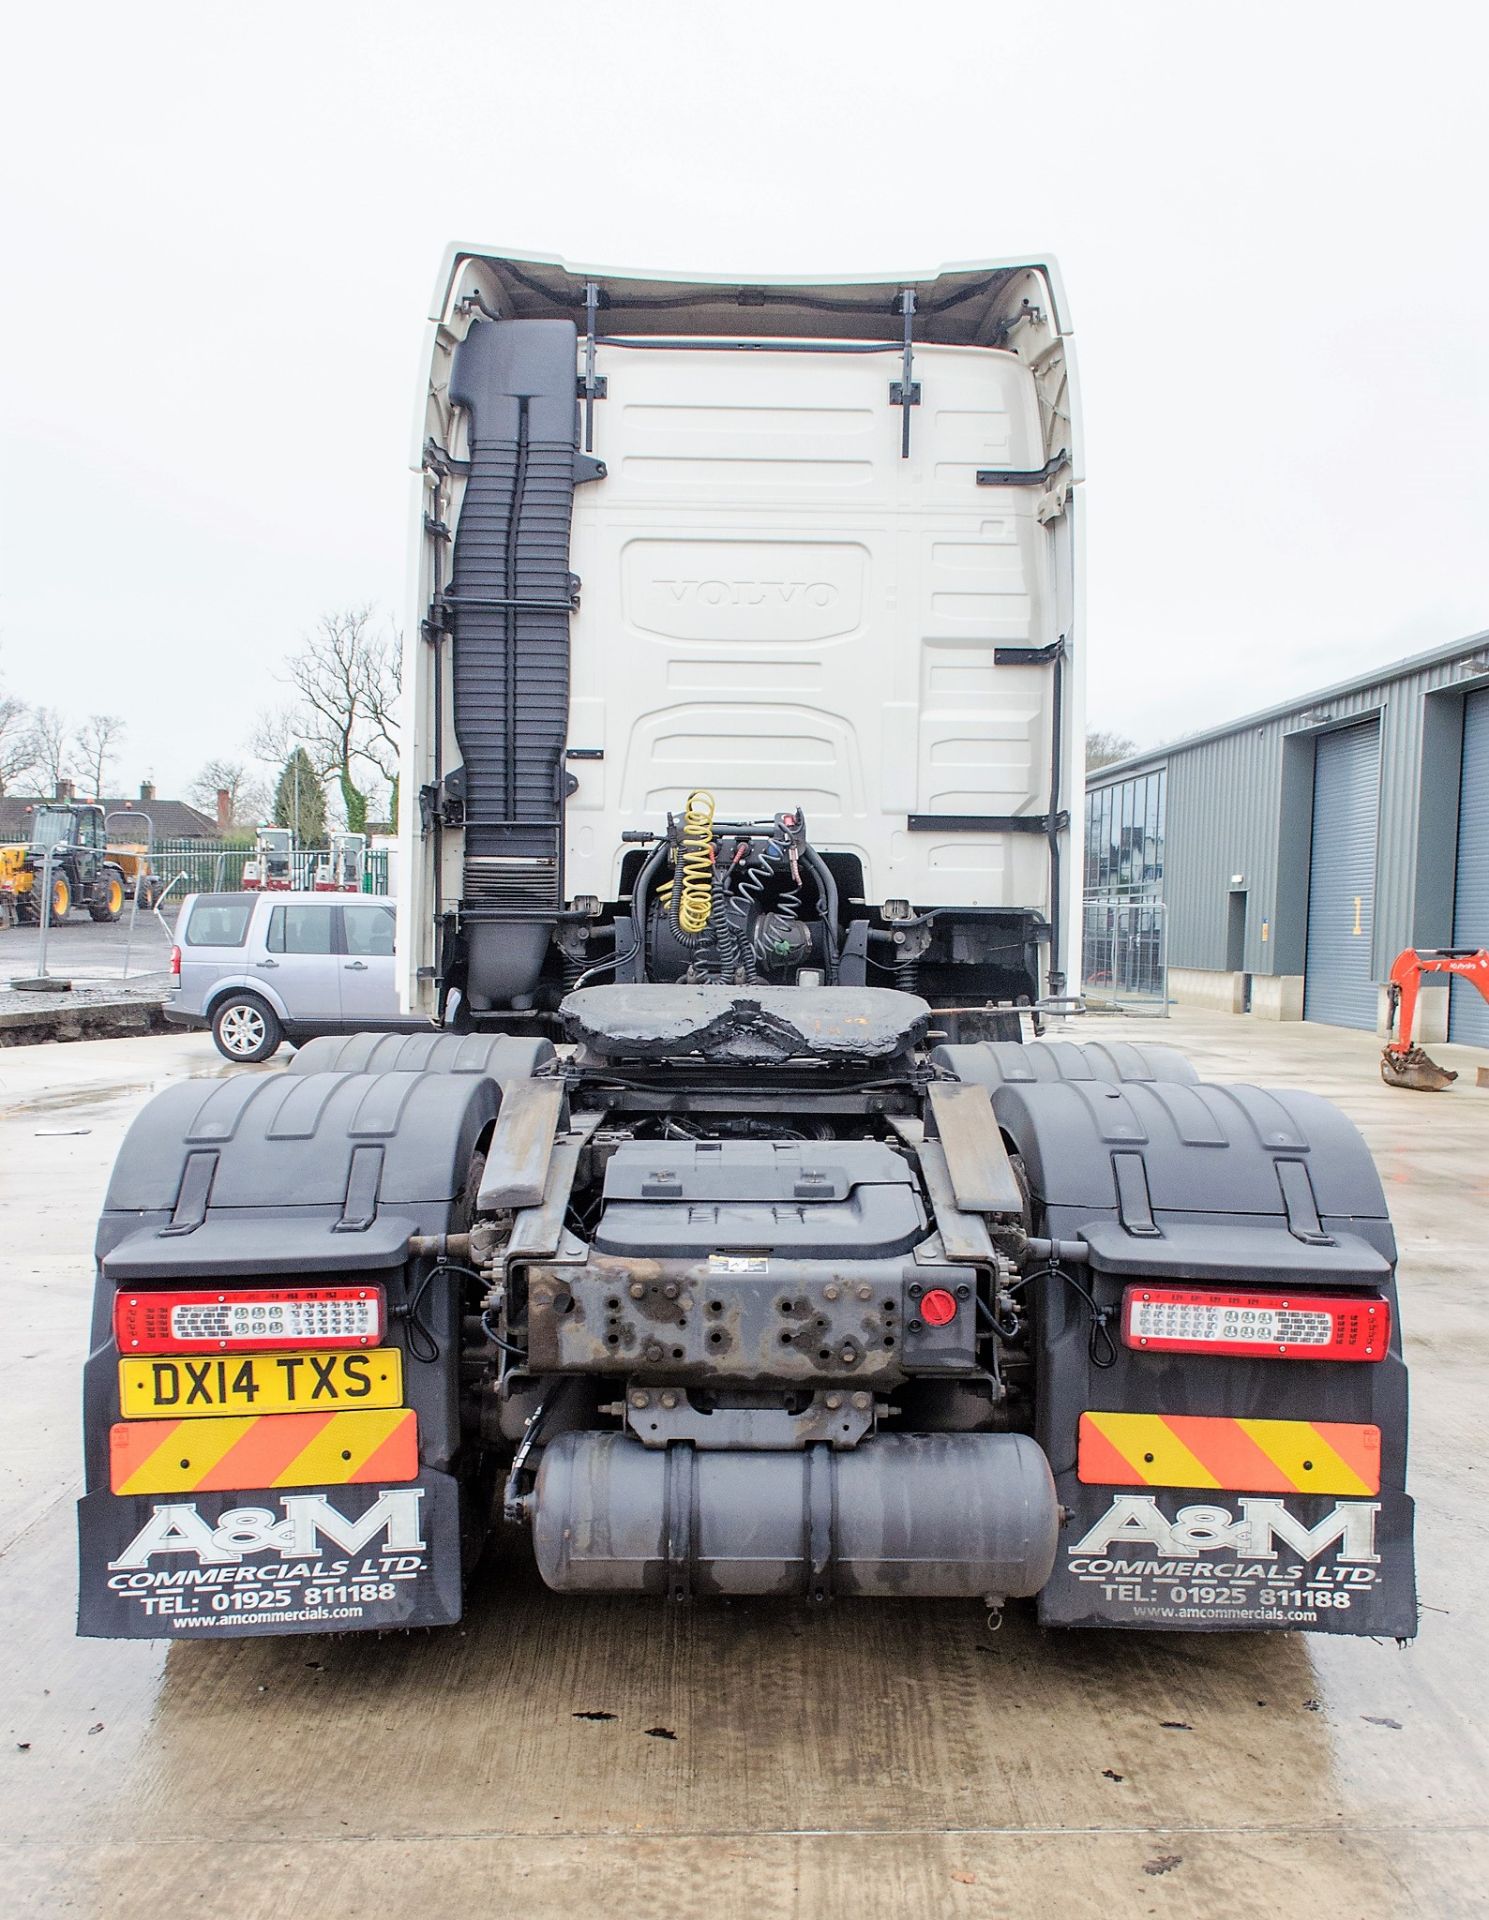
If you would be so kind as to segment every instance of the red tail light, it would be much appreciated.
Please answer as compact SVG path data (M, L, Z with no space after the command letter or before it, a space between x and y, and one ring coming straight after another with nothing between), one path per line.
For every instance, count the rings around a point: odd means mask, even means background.
M1376 1362L1386 1357L1390 1338L1390 1307L1384 1299L1313 1296L1307 1293L1251 1294L1130 1288L1124 1294L1121 1337L1130 1349L1159 1352L1189 1352L1294 1359Z
M173 977L179 981L181 973L182 957L180 945L173 945L171 952L170 970Z
M161 1354L285 1349L304 1347L351 1348L378 1345L386 1325L383 1290L371 1287L144 1292L126 1289L115 1296L114 1333L120 1353Z

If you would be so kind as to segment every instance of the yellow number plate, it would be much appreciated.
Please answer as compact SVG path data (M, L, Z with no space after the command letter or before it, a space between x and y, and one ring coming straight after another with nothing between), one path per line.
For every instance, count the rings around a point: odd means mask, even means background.
M179 1418L232 1414L315 1413L397 1408L403 1404L402 1355L396 1347L349 1352L292 1352L158 1358L123 1358L119 1363L120 1408L125 1419Z

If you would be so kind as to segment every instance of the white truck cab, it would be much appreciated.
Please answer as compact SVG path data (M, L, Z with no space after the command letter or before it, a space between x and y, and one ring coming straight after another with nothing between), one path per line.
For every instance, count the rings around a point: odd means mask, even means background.
M949 1014L1033 1004L1077 991L1083 708L1078 554L1081 459L1069 334L1058 273L1050 261L993 261L923 272L814 280L651 275L457 245L446 254L432 304L414 453L414 598L407 638L412 710L405 751L400 946L407 1006L458 1024L541 1023L576 979L752 979L912 986ZM695 793L693 839L723 875L707 935L690 937L680 918L683 816Z

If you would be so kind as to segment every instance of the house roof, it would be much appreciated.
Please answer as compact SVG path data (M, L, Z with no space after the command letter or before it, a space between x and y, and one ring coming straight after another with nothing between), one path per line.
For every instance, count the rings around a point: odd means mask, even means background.
M99 801L107 814L130 812L148 814L156 842L181 839L216 839L220 837L217 823L212 817L186 802L156 799L144 803L137 796L109 798ZM0 798L0 843L29 841L31 832L30 809L49 802L49 796L6 795ZM114 820L110 828L110 838L117 842L123 840L128 823Z

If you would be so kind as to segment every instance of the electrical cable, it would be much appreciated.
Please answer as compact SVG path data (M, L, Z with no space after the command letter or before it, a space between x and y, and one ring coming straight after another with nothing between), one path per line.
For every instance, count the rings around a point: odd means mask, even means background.
M1091 1315L1089 1358L1094 1367L1105 1370L1115 1365L1118 1358L1118 1349L1110 1331L1109 1323L1117 1309L1100 1306L1086 1287L1056 1261L1020 1277L1006 1288L1011 1293L1018 1292L1036 1280L1052 1276L1064 1280L1086 1303Z
M419 1317L424 1296L435 1274L452 1270L444 1263L438 1261L427 1269L410 1301L402 1307L393 1309L394 1316L403 1320L407 1327L407 1346L410 1357L424 1364L436 1364L441 1356L441 1347L436 1335Z
M609 972L622 965L629 963L641 951L641 943L639 937L625 953L616 952L609 958L596 963L578 976L569 991L577 991L598 975Z

